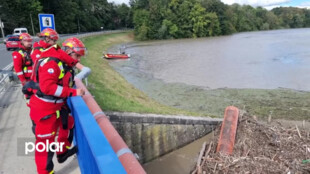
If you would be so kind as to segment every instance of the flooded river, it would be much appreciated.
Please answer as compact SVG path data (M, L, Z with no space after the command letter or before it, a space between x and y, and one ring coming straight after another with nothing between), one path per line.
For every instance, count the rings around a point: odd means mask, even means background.
M215 89L216 88L251 88L262 89L289 88L301 90L310 90L310 83L303 83L310 80L309 72L310 58L310 29L296 29L294 30L282 30L242 33L228 36L209 38L166 41L148 42L144 42L139 45L127 45L126 52L132 55L131 60L125 63L121 62L113 62L112 65L118 68L129 68L125 71L132 71L132 69L169 83L181 83Z
M136 87L161 103L175 107L209 115L222 116L225 106L234 105L260 116L265 116L271 113L285 117L295 113L294 118L298 119L310 114L308 110L310 103L306 101L309 93L300 93L300 90L310 91L310 38L310 29L292 29L290 30L281 30L239 33L234 35L208 38L161 41L139 42L126 44L126 52L133 56L128 60L118 60L110 61L110 65ZM110 47L110 52L117 51L120 46Z

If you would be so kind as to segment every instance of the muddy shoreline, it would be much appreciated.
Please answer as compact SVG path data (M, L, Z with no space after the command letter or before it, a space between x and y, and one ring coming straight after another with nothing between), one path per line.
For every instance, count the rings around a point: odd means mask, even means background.
M310 120L310 93L306 91L301 91L290 89L285 89L281 88L277 89L233 89L227 88L211 89L179 83L167 83L162 80L156 79L150 75L144 73L132 68L129 65L115 66L114 67L112 62L114 69L124 76L127 81L146 94L160 103L170 106L199 113L206 116L218 117L222 117L225 109L228 105L233 105L248 112L249 114L258 116L263 119L267 119L270 115L274 118L280 119L301 120Z

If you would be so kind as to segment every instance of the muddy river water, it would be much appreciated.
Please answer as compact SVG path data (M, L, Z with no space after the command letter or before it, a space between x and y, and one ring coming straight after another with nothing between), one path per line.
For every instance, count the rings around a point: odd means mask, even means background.
M181 83L209 88L247 88L274 89L279 87L296 89L301 90L310 90L310 83L303 83L310 80L309 72L310 58L310 29L295 29L293 30L282 30L241 33L227 36L208 38L165 41L145 42L137 44L127 45L126 52L132 55L131 61L115 61L111 64L130 79L136 77L129 77L131 71L136 71L164 81L168 83Z
M233 35L208 38L161 41L139 42L124 44L126 53L132 54L129 60L116 60L110 61L110 65L136 87L159 102L171 106L213 116L222 116L226 106L233 105L240 107L255 115L264 116L272 113L284 118L302 119L310 114L308 98L310 96L308 92L301 93L300 91L310 91L310 29L292 29L290 30L280 30L238 33ZM110 48L109 52L117 52L121 45Z

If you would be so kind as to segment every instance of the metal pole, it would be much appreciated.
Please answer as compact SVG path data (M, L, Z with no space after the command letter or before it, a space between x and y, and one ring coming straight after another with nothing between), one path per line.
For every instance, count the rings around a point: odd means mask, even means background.
M2 22L1 17L0 20L0 25L2 26L0 26L2 34L3 39L5 39L5 35L4 34Z
M80 29L79 18L78 19L78 33L80 33Z
M33 22L31 13L30 12L30 17L32 26L33 36L35 36L35 34Z

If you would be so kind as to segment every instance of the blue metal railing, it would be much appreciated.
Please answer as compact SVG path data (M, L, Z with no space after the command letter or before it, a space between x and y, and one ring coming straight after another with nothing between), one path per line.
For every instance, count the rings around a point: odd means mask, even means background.
M124 168L98 125L84 101L81 97L71 97L68 101L70 107L75 120L75 129L74 142L78 147L78 151L77 155L80 168L82 174L125 174L126 172Z

